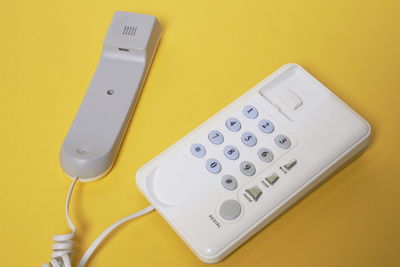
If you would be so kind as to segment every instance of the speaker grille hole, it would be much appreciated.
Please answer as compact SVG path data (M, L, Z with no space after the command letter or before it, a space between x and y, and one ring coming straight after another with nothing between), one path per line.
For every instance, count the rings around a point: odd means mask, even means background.
M136 32L137 28L138 27L125 25L122 33L123 35L134 36Z

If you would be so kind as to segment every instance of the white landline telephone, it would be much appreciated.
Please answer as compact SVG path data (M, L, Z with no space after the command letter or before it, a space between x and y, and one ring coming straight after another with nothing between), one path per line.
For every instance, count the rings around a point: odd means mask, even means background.
M368 123L299 65L287 64L282 67L141 168L137 171L136 180L139 189L151 203L150 207L124 218L103 232L87 251L79 264L83 267L93 252L106 235L123 223L151 211L154 207L198 257L204 262L213 263L220 261L288 208L342 165L367 146L371 131ZM159 40L160 28L155 17L124 12L116 12L104 44L103 55L91 84L63 145L61 159L63 170L74 179L67 201L67 217L74 234L75 229L68 216L68 203L76 181L90 181L102 177L112 166L146 73ZM49 265L55 267L68 265L72 245L67 249L73 236L63 237L67 240L55 244L64 248L57 251Z
M155 208L201 260L208 263L215 263L221 260L303 196L335 170L368 145L370 133L370 125L342 101L301 67L295 64L287 64L247 92L140 169L136 177L138 187Z

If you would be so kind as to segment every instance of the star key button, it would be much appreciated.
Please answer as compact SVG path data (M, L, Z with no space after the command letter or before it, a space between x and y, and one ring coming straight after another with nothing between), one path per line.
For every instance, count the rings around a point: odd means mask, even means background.
M201 158L205 156L206 152L206 151L203 145L202 145L198 143L195 143L197 144L193 144L190 148L190 151L192 155L198 158Z

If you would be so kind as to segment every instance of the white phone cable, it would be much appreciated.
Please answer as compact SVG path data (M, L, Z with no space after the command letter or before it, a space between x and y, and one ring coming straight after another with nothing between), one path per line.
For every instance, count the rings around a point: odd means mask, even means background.
M69 207L70 201L74 188L79 178L74 176L74 179L69 190L67 197L65 209L66 218L71 231L70 233L61 235L57 235L53 236L53 241L56 242L52 247L53 251L51 261L42 265L42 267L72 267L71 259L70 256L72 252L73 244L72 240L76 233L76 228L71 219L69 213ZM127 216L121 219L110 226L106 230L102 232L99 236L90 246L86 251L80 261L77 267L84 267L91 256L96 249L101 243L105 238L105 237L122 224L138 217L146 214L154 210L154 207L148 205L148 207Z

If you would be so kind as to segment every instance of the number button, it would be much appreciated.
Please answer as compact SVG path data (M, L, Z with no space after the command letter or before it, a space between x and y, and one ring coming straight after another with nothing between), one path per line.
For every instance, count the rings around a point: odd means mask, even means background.
M274 139L275 143L279 146L278 147L285 149L287 149L291 146L291 142L290 139L286 136L281 134L282 135L277 135Z
M236 189L238 185L236 178L230 175L225 175L224 177L223 175L221 182L224 188L231 191Z
M255 166L251 163L247 161L242 161L244 162L241 162L239 167L241 172L245 175L248 176L252 176L254 175L256 171Z
M233 146L229 145L224 148L223 152L226 157L227 158L231 160L235 160L239 158L239 152L237 148Z
M236 132L240 130L241 128L241 124L239 120L235 118L230 118L226 120L225 124L228 129L234 132Z
M244 132L241 138L241 139L244 144L251 147L256 145L257 143L257 139L254 134L253 134L249 132Z
M256 108L254 106L248 105L243 108L243 113L247 118L252 119L256 118L258 116L258 112Z
M267 120L261 120L258 125L260 130L265 133L272 133L274 131L274 127L273 123Z
M212 131L208 134L208 138L212 143L217 145L223 143L224 139L224 138L221 132L214 130Z
M190 147L190 151L193 156L200 158L204 157L206 153L206 151L203 145L202 145L198 143L195 144L194 144Z
M270 150L266 148L260 148L257 153L258 156L260 160L264 161L265 162L271 162L273 160L274 156L271 150Z
M208 159L206 162L206 167L211 173L216 174L220 172L221 170L221 165L219 161L215 159Z

